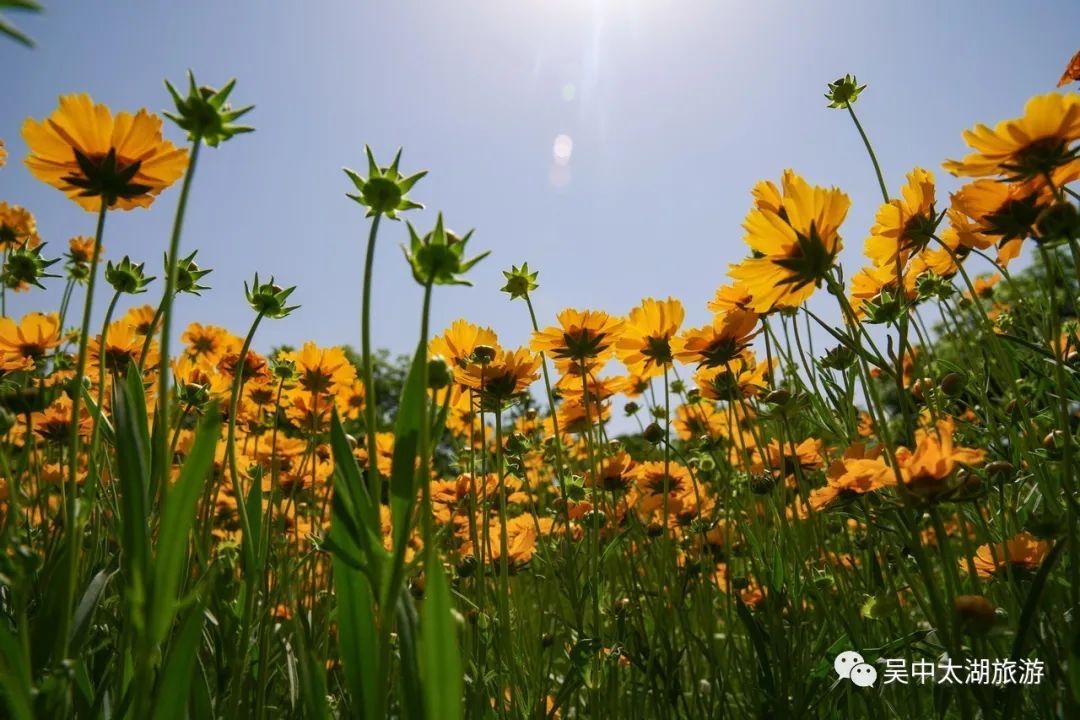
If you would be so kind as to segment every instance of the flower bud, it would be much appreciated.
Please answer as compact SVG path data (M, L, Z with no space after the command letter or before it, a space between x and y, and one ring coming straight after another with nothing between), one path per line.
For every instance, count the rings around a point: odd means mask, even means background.
M954 611L958 627L966 634L979 636L984 635L992 628L996 619L996 612L994 607L983 595L958 595L954 600Z
M665 434L664 429L657 423L653 422L646 426L643 435L644 439L648 442L655 445L663 441Z
M942 391L946 396L955 398L963 392L966 384L966 379L964 375L956 372L950 372L941 379L939 386Z
M437 355L432 357L428 361L428 388L435 390L439 390L447 387L452 381L452 373L450 367L445 358L441 356Z

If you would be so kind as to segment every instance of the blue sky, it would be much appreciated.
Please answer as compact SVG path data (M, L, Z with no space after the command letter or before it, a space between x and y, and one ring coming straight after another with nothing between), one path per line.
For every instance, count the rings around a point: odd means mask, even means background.
M848 276L859 267L862 243L880 198L871 168L847 115L824 108L825 83L851 71L870 86L857 106L894 191L914 164L939 172L940 160L964 153L960 132L974 123L1019 115L1028 96L1050 90L1078 45L1080 2L749 2L690 0L531 0L386 3L328 2L51 2L42 17L12 17L39 42L34 51L0 40L6 100L0 105L0 133L12 155L0 174L0 198L32 209L51 251L58 255L72 235L92 233L94 218L25 172L19 127L25 116L45 117L63 92L85 91L116 109L167 109L163 78L181 81L189 66L204 84L240 78L233 99L258 106L249 118L258 131L202 155L182 243L213 271L205 297L180 300L178 328L193 320L222 324L241 334L252 319L241 288L255 270L299 286L293 298L303 306L289 319L263 324L256 346L313 339L321 344L358 343L360 282L367 225L362 209L348 200L343 165L362 168L365 142L384 160L404 145L403 170L430 170L412 194L428 208L408 216L422 230L443 210L452 229L476 228L472 249L493 251L471 274L477 287L437 290L432 329L463 316L496 329L506 345L528 339L526 308L500 294L501 270L526 260L541 272L536 304L543 324L566 305L624 313L643 297L676 295L687 305L689 324L708 321L705 303L745 250L740 227L754 182L793 167L813 182L846 189L854 204L843 230ZM406 227L385 223L377 258L375 342L394 351L408 352L417 337L420 296L399 250ZM174 187L149 210L110 215L105 240L107 258L129 254L159 271L177 197ZM9 299L9 313L56 309L62 284L54 279L50 288ZM572 155L564 167L552 160L556 137L572 138ZM834 318L829 299L821 295L814 304Z

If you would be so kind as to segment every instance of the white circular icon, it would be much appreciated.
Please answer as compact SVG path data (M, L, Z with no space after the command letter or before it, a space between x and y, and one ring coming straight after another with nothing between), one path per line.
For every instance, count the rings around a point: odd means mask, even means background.
M856 686L863 687L869 687L873 686L877 678L877 673L875 668L871 664L862 663L854 666L850 671L850 679Z
M834 669L838 676L842 678L850 678L852 670L855 666L865 664L864 659L858 652L852 651L846 651L839 654L834 661Z

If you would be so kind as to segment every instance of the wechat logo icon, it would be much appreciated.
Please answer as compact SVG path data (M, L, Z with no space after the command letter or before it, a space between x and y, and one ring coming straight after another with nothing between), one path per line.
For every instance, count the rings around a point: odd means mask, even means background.
M846 651L839 654L834 661L834 669L840 679L848 679L858 687L870 687L874 685L877 679L877 671L873 666L865 662L860 653L853 651Z

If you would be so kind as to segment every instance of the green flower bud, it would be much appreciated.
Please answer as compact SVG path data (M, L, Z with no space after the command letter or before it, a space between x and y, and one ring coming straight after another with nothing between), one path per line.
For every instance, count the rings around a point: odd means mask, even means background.
M367 216L384 215L391 219L397 219L397 214L406 210L422 208L421 204L409 200L406 196L416 182L424 176L427 171L422 171L406 178L398 170L401 153L399 149L390 167L378 167L370 147L365 146L365 152L367 157L369 176L364 178L350 168L343 168L358 192L347 196L368 209Z
M284 318L299 306L287 306L286 301L295 289L295 286L284 289L274 283L273 276L268 282L260 283L257 272L250 289L246 281L244 285L246 298L249 304L256 312L274 319Z
M643 436L646 441L652 444L657 444L663 441L665 434L664 429L658 424L654 422L648 425L644 430Z
M24 245L10 251L3 269L3 282L9 288L15 289L27 284L44 289L41 280L45 278L55 278L61 276L45 272L48 268L58 262L59 258L48 260L40 255L46 243L31 249Z
M182 98L172 84L165 80L165 84L176 106L176 115L168 112L162 113L188 133L188 140L200 139L207 144L214 147L238 134L252 132L254 128L233 123L254 108L250 105L233 111L227 100L237 81L231 78L219 91L210 87L197 85L193 73L188 70L189 88L187 97Z
M453 376L449 364L443 356L439 355L431 357L428 361L428 386L430 389L437 390L447 387L453 381Z
M106 280L117 293L138 294L144 292L146 285L156 278L144 276L144 263L134 264L126 255L119 263L114 265L111 261L107 263L105 273Z
M843 77L835 81L828 84L828 91L824 96L830 101L828 107L835 109L842 108L855 103L861 93L866 87L866 85L859 86L854 75L847 74Z
M526 297L528 293L538 288L538 284L535 282L539 272L529 272L529 268L527 263L523 263L521 267L513 266L510 271L503 271L503 274L506 279L506 283L500 290L509 294L511 299L522 297Z

